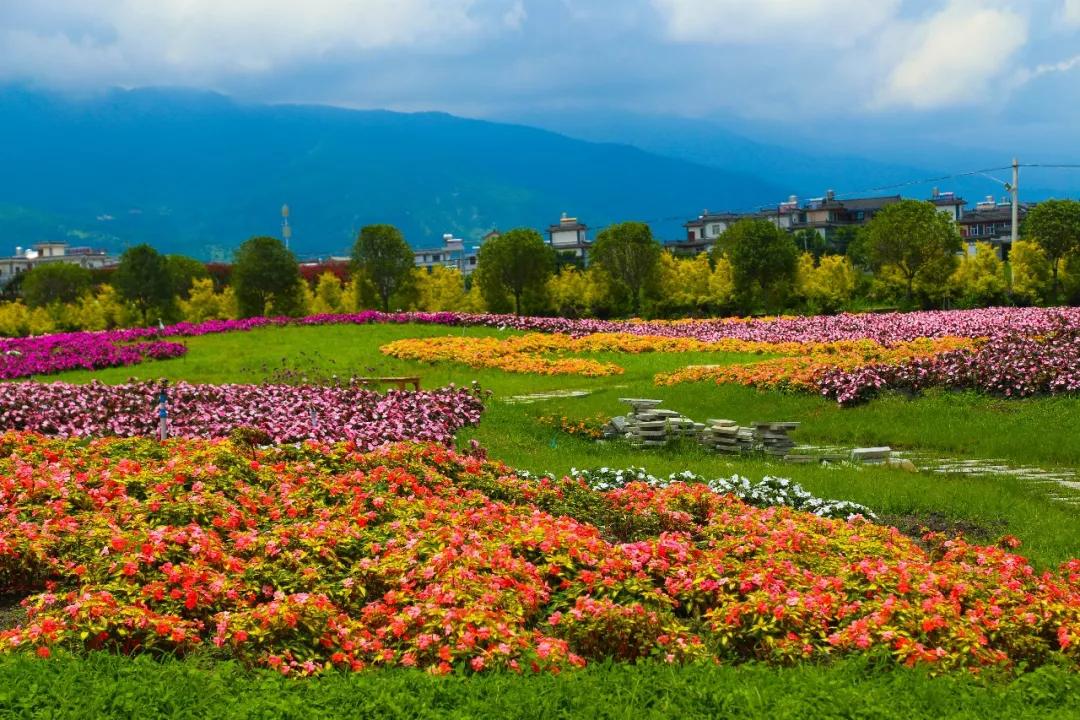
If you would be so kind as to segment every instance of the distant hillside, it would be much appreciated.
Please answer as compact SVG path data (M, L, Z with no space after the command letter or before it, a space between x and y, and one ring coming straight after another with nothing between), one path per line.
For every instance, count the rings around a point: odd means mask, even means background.
M294 248L300 253L344 252L361 225L386 221L400 226L414 247L436 242L445 231L476 239L492 227L547 226L566 210L594 227L624 219L657 220L653 229L663 238L681 236L681 221L722 200L726 207L752 207L782 198L786 191L754 176L651 154L629 146L586 142L529 127L468 120L437 113L408 114L302 106L243 105L216 94L178 90L114 91L98 98L74 100L11 87L0 90L0 216L5 244L0 253L44 239L62 239L116 249L145 240L164 250L205 257L226 254L252 234L279 234L279 209L286 201L292 209Z

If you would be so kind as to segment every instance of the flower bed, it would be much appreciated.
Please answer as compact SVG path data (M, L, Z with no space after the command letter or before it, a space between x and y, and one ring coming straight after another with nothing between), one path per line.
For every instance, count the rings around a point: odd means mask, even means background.
M831 368L821 374L818 386L823 394L845 405L868 399L883 389L896 389L918 393L928 388L971 389L1006 397L1022 397L1080 392L1080 328L1068 327L1040 337L1014 335L997 337L976 348L966 348L889 363L876 362L853 368Z
M105 333L69 333L22 339L0 339L0 380L51 374L71 370L125 366L139 363L146 359L167 359L184 355L188 350L183 344L158 340L124 340Z
M479 390L450 387L434 391L377 393L356 385L332 386L308 385L197 385L181 382L169 388L169 432L180 437L224 437L236 428L249 427L264 432L273 442L290 442L305 439L329 441L349 440L366 449L388 442L407 440L450 442L458 428L478 422L483 406ZM0 398L0 430L27 430L53 435L83 437L110 435L126 437L156 435L158 427L156 383L136 382L122 385L19 382L4 385Z
M375 311L332 315L318 315L297 319L281 317L182 323L162 328L143 328L46 336L42 338L0 339L0 379L63 371L84 365L68 365L47 360L54 355L80 356L80 347L114 346L159 338L188 337L285 325L312 326L337 324L410 323L456 326L483 326L579 336L600 333L615 333L692 339L709 343L732 340L754 343L824 343L870 339L886 346L922 338L962 337L967 338L995 337L1011 333L1031 336L1044 334L1063 324L1080 327L1080 308L992 308L974 310L876 314L845 314L834 316L668 321L608 321L443 312L383 313ZM9 364L11 350L27 356L44 339L49 349L42 362ZM139 361L131 356L123 364Z
M465 669L557 670L600 659L669 661L762 659L778 663L874 651L906 664L928 663L938 668L1031 667L1059 658L1076 668L1080 655L1080 560L1040 574L1012 550L1016 542L984 547L938 538L929 554L896 530L859 521L837 521L786 508L758 509L702 484L679 482L660 488L637 482L599 493L580 481L518 478L504 466L429 445L394 445L365 455L348 444L280 446L251 455L226 441L176 440L164 447L147 440L62 441L29 434L0 435L0 591L25 593L27 616L20 626L0 632L0 648L49 654L51 648L208 654L299 675L325 669L414 666L438 672Z

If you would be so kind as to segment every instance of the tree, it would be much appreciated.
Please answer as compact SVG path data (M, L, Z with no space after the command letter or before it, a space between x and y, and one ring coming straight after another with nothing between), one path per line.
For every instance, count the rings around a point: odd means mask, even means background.
M69 303L74 301L90 287L91 277L88 270L78 265L64 262L50 262L36 266L24 275L21 284L23 299L30 308L42 307L55 303Z
M144 324L148 323L155 314L159 319L172 317L175 312L173 285L166 258L148 244L139 244L124 251L112 279L112 283L121 298L135 305Z
M464 279L460 271L455 268L437 266L432 268L430 272L419 272L418 287L418 308L425 311L460 311L466 304L466 292Z
M1041 248L1050 264L1052 298L1055 303L1059 301L1060 291L1059 272L1063 261L1069 256L1080 252L1080 201L1072 200L1048 200L1038 204L1030 210L1024 222L1024 235L1034 240Z
M950 281L961 306L968 307L981 307L1000 303L1007 295L1008 285L1004 265L993 246L985 242L978 242L976 246L976 254L963 256Z
M300 280L298 265L292 253L275 237L252 237L243 243L236 252L232 278L240 317L254 317L268 312L273 315L295 315L299 310L297 299L297 290Z
M414 266L414 254L401 233L396 227L386 224L367 225L361 229L352 251L352 258L355 269L363 272L366 278L373 284L381 301L383 312L389 312L390 298L410 283Z
M193 282L197 279L209 278L210 274L205 264L191 257L176 254L166 256L166 263L172 287L172 295L184 300L188 299L191 291Z
M720 246L726 248L726 258L731 264L735 301L741 312L749 313L763 306L767 311L778 311L783 309L794 286L797 271L798 251L791 236L768 221L760 219L744 219L730 226L721 237L722 242ZM718 256L725 252L714 248Z
M315 314L334 314L343 312L343 290L341 281L333 272L325 271L317 279L311 311Z
M1051 275L1050 264L1043 249L1035 242L1027 240L1018 240L1013 246L1010 253L1011 283L1010 289L1013 297L1019 303L1033 305L1043 302L1049 297L1051 285Z
M800 255L796 285L798 291L806 300L808 305L813 311L823 313L834 313L840 311L853 297L857 282L856 272L849 258L839 255L824 255L816 265L813 256L807 252Z
M956 254L962 249L962 240L954 221L928 202L912 200L904 200L883 208L866 226L866 240L872 265L875 269L890 267L896 270L904 281L907 299L911 302L918 280L921 289L929 295L945 291L944 287L957 262Z
M529 228L517 228L487 240L480 248L475 276L488 307L495 311L500 305L500 298L508 295L513 298L513 309L515 314L521 314L523 298L530 294L542 296L548 279L553 275L554 253L538 232Z
M648 224L639 222L624 222L607 227L600 232L590 252L592 262L606 272L615 284L625 290L630 298L632 313L637 314L645 294L657 282L661 251L661 247L654 239Z

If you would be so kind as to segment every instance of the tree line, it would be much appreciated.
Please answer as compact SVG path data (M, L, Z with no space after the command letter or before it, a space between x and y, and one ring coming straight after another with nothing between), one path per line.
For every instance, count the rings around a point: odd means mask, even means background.
M218 318L345 312L361 309L493 312L606 317L637 316L664 318L790 312L828 313L889 307L902 309L1020 304L1080 303L1080 201L1050 200L1031 208L1007 265L988 243L978 243L975 254L967 254L956 224L929 203L909 199L883 208L867 225L826 240L812 230L790 235L764 220L744 219L719 236L711 253L682 258L665 251L644 222L624 222L602 229L590 249L587 268L578 258L559 255L535 229L518 228L489 239L479 249L476 271L468 279L453 268L416 269L412 250L399 230L385 223L362 227L353 246L347 280L327 271L310 283L302 278L296 258L274 237L253 237L238 247L228 277L213 278L204 263L180 255L162 255L145 243L128 249L108 276L63 262L40 264L6 289L11 301L0 304L0 334L12 335Z

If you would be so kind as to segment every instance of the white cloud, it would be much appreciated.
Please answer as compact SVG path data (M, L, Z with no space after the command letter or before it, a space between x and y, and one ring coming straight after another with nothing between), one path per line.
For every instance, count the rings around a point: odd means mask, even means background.
M742 43L775 42L832 46L849 44L875 31L895 16L901 4L898 0L651 0L665 22L667 35L670 39L681 42L720 43Z
M899 54L875 98L876 107L905 107L925 110L985 100L993 82L1003 78L1011 66L1014 56L1027 43L1027 18L1002 4L980 0L949 0L942 9L922 21L896 31L893 36L902 35L904 39L896 44Z
M0 11L0 75L18 75L20 70L53 80L93 77L96 72L122 82L116 75L123 70L131 81L193 79L198 80L274 69L293 62L348 55L387 48L417 48L427 51L449 50L489 32L519 28L526 18L521 0L488 0L479 8L474 0L204 0L38 0L28 7Z
M1061 18L1068 25L1080 27L1080 0L1063 0L1063 4L1061 10Z

